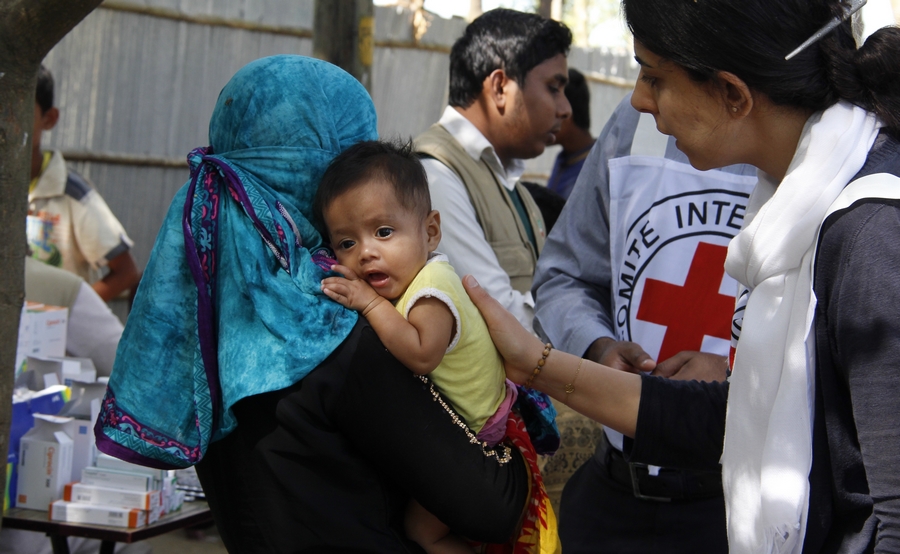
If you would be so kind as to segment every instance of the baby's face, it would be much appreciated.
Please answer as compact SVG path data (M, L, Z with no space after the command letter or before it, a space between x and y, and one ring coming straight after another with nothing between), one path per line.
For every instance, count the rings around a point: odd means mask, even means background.
M323 215L338 262L354 271L360 279L366 280L378 294L390 300L395 300L401 296L424 265L430 252L436 248L440 235L437 223L430 224L428 220L436 218L436 211L423 218L417 211L406 209L397 198L392 185L379 179L362 184L337 197L324 211ZM438 230L435 238L433 231L435 225Z

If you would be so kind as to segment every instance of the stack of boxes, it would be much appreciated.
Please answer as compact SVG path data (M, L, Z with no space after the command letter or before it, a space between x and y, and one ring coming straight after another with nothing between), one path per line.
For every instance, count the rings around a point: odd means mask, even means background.
M163 514L179 509L185 497L184 492L176 490L174 473L135 465L98 453L95 445L93 428L106 387L106 379L97 379L92 360L65 357L67 309L26 303L20 324L16 366L16 383L7 467L7 478L4 508L19 507L50 511L49 517L53 520L102 524L134 528L153 523Z
M64 356L67 336L68 309L30 302L26 302L21 313L19 327L15 373L17 378L26 368L26 357L31 356Z
M174 472L149 468L128 463L104 454L98 454L95 466L85 467L81 473L81 481L70 483L64 486L62 499L51 502L49 516L51 520L116 526L134 528L153 523L166 513L179 509L184 501L184 493L175 489Z

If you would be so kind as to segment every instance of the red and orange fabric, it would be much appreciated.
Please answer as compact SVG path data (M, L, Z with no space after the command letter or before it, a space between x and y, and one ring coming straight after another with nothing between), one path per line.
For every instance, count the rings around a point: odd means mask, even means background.
M506 439L511 445L519 449L525 461L529 479L529 494L519 531L508 544L483 544L473 545L477 552L484 554L560 554L561 550L556 517L545 489L538 465L537 454L521 417L513 411L507 420Z

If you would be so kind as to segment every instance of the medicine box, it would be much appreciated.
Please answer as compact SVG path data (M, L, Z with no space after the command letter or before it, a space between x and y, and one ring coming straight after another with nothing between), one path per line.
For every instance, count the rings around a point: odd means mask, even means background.
M63 497L65 501L96 505L115 506L124 508L144 510L160 509L162 505L160 491L129 491L76 483L66 484Z
M33 372L35 376L27 382L26 386L39 388L43 388L58 384L69 386L76 382L96 382L96 371L92 361L81 358L58 356L41 357L37 356L28 356L27 361L28 373Z
M21 438L34 426L34 414L39 413L55 415L62 409L68 397L68 389L61 384L38 392L32 391L16 391L13 398L12 411L12 420L10 428L8 457L7 462L7 472L6 493L4 497L4 506L8 508L16 506L18 475L18 463Z
M84 468L94 465L97 451L96 448L96 441L93 428L93 421L85 419L73 418L66 426L66 432L73 441L73 446L72 477L74 479L81 475Z
M85 467L82 471L81 484L93 485L123 490L146 492L158 488L152 476L145 474L131 473L97 467Z
M18 377L27 367L26 361L31 349L32 337L33 334L31 318L27 311L27 304L24 304L20 316L17 341L15 368L14 377Z
M86 504L57 500L50 507L49 519L55 521L61 521L77 523L85 523L132 528L144 527L147 523L147 511L134 509Z
M20 318L15 367L16 378L27 368L27 356L45 357L50 356L64 356L67 336L68 308L52 306L31 302L25 302Z
M100 452L96 459L96 467L125 472L152 476L153 480L160 481L160 486L166 477L166 470L152 468L131 463Z
M17 468L18 472L17 483L16 506L21 507L47 511L50 502L61 498L65 484L71 481L71 473L73 450L73 442L64 428L72 419L39 414L35 414L35 427L22 437Z

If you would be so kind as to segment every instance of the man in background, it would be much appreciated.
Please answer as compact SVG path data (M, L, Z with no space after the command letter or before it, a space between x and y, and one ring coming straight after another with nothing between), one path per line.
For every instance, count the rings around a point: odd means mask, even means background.
M451 49L449 104L438 122L414 140L418 152L424 156L423 163L427 174L433 207L441 213L442 239L438 249L448 256L458 275L471 274L526 327L531 330L534 305L530 290L535 267L547 233L537 205L519 180L524 170L524 160L541 155L547 145L553 144L563 122L571 113L564 91L568 78L566 57L572 41L571 31L562 24L536 15L496 8L473 21Z
M84 178L67 168L65 161L59 151L41 152L41 133L53 129L59 120L59 111L54 105L54 83L52 74L42 65L37 80L34 129L32 139L31 181L29 187L29 208L27 226L28 241L34 257L50 265L64 269L79 276L89 283L105 302L138 285L140 275L130 251L133 244L121 224L101 197Z
M563 146L555 161L547 187L567 200L588 155L596 140L590 133L591 120L590 115L590 91L584 75L575 69L569 68L569 81L565 89L565 94L571 106L572 112L571 117L563 121L560 131L557 135L557 143Z

